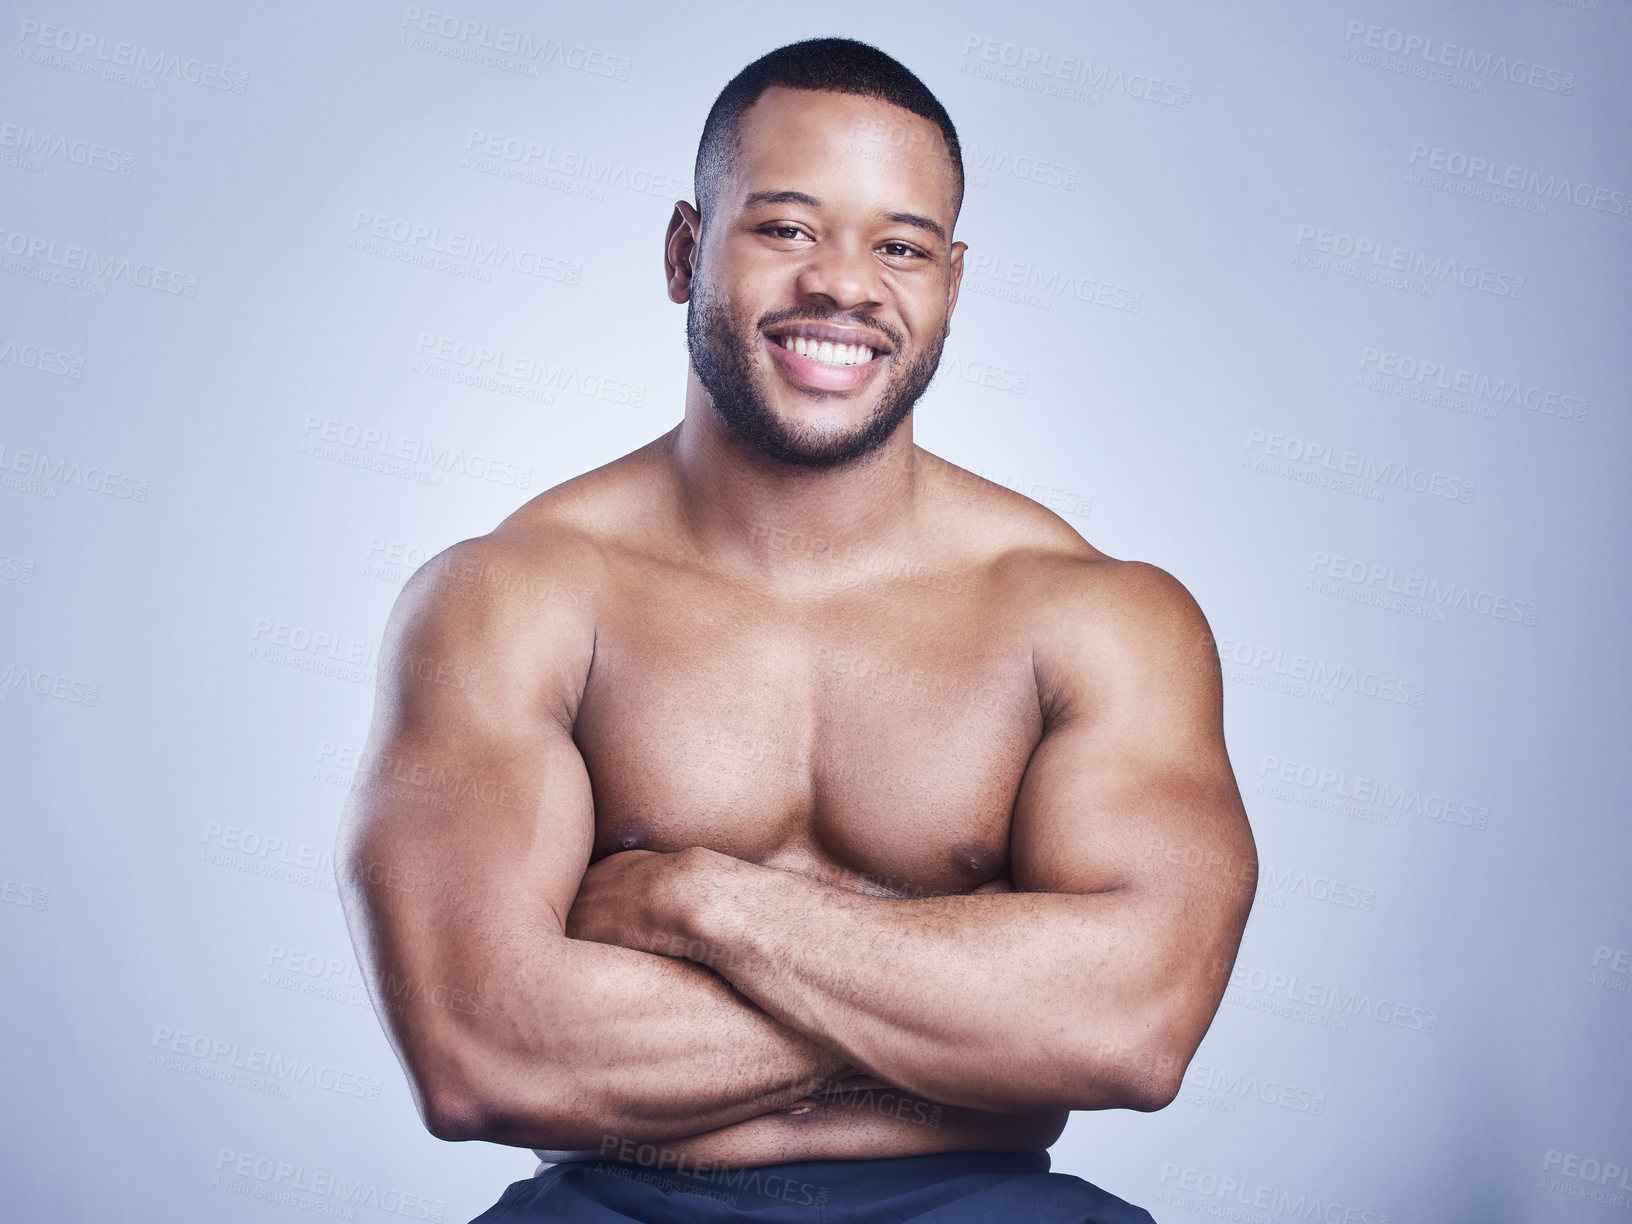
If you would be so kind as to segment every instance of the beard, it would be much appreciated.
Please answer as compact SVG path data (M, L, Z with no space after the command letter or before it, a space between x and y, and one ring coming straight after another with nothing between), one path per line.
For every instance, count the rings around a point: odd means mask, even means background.
M812 469L832 468L857 460L883 444L909 414L934 377L944 345L944 332L909 364L892 371L869 418L848 431L821 431L777 418L754 371L754 359L761 328L792 320L857 322L854 316L808 308L767 313L753 329L739 326L728 306L698 284L688 304L687 339L691 362L718 415L734 435L764 455L780 463ZM901 334L874 321L862 322L891 340L893 356L901 353Z

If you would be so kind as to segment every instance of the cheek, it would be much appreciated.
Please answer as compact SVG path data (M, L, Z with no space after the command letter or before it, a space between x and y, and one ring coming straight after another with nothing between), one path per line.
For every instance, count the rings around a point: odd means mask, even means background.
M895 287L895 302L910 336L916 342L925 342L928 337L940 335L947 321L950 285L945 278L937 276L925 276Z

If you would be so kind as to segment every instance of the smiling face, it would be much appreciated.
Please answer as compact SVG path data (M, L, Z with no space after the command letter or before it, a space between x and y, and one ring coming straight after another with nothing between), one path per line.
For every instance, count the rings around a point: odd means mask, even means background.
M880 445L893 434L934 376L961 276L963 244L950 242L957 206L957 183L943 137L934 123L893 104L857 95L772 87L742 116L736 154L716 190L693 261L674 256L679 213L671 230L671 296L689 301L687 335L694 369L721 419L735 434L775 460L813 468L849 462Z

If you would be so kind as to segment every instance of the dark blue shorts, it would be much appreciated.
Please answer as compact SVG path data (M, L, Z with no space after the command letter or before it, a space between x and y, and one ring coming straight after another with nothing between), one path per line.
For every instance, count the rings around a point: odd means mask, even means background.
M678 1222L692 1224L751 1221L757 1224L955 1224L1016 1221L1033 1224L1155 1224L1147 1212L1075 1176L1050 1172L1048 1153L957 1152L896 1159L794 1162L744 1169L685 1172L610 1161L559 1164L509 1187L498 1202L471 1224L496 1224L507 1221L626 1222Z

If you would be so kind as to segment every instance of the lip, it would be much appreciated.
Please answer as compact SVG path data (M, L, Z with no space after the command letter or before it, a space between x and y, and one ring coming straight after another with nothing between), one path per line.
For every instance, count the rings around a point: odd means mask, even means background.
M767 332L765 342L785 376L799 389L830 392L846 392L858 390L873 379L886 360L887 353L876 349L871 361L850 365L830 365L815 361L786 348ZM779 334L797 334L824 339L830 338L826 332L844 332L845 339L834 339L839 343L868 344L867 333L856 333L834 328L826 328L819 334L808 329L815 325L805 324L796 332L791 328Z
M764 334L775 340L791 337L801 337L810 340L830 342L834 344L861 345L872 349L876 355L886 355L893 351L889 340L877 331L817 321L800 321L794 320L767 328Z

